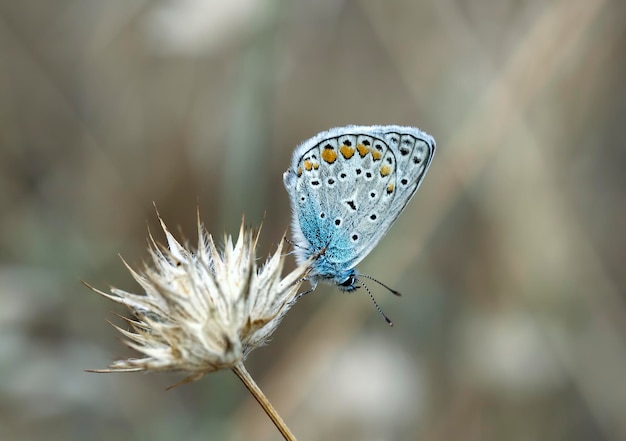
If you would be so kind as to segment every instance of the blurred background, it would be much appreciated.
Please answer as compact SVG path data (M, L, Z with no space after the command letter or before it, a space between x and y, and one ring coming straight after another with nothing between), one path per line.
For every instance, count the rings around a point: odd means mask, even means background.
M246 365L300 440L626 440L626 271L625 197L626 11L623 3L598 0L523 1L395 0L298 1L262 0L205 1L201 0L61 0L53 2L0 0L0 440L279 440L278 433L236 377L229 371L214 373L195 383L165 391L180 375L88 374L83 369L106 367L114 358L131 356L107 322L124 310L84 288L80 279L100 288L139 289L122 265L118 253L135 266L143 264L148 228L160 239L153 202L177 237L195 240L196 206L209 231L219 239L226 233L236 234L243 214L250 225L263 225L259 256L271 253L290 222L290 209L281 176L297 143L327 128L349 124L396 124L417 126L435 136L439 149L422 187L393 228L359 268L404 293L397 299L372 282L370 287L395 326L389 329L364 292L344 294L326 285L296 304L268 346L252 353Z

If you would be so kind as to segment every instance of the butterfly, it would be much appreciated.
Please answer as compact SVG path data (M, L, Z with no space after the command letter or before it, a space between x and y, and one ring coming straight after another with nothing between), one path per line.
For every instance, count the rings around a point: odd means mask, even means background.
M303 142L295 149L290 166L282 177L289 196L292 209L292 232L296 261L300 264L315 255L308 278L314 290L320 280L333 282L343 291L351 292L359 287L359 272L354 267L368 255L388 231L418 189L433 159L436 145L433 137L416 128L399 126L350 126L329 129Z

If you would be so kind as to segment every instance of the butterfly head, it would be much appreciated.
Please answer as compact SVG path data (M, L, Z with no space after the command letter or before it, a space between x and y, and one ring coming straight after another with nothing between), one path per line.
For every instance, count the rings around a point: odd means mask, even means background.
M350 269L343 273L335 275L333 278L333 280L341 291L347 292L351 292L356 290L360 286L357 285L358 279L356 270Z
M336 263L330 263L326 254L327 249L324 247L317 253L316 258L313 262L310 276L310 280L322 280L336 285L342 292L352 292L359 288L358 279L359 272L354 268L346 268ZM302 255L308 258L310 255L310 251L304 249Z

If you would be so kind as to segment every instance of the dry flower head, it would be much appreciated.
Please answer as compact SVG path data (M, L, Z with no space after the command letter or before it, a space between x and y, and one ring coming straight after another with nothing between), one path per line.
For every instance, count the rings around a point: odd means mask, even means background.
M258 235L242 225L236 244L231 237L226 237L223 249L218 250L213 239L198 219L198 244L195 250L177 241L159 216L159 220L167 240L167 248L157 244L150 234L150 250L151 263L144 266L143 270L137 271L124 262L133 277L143 289L143 295L113 288L108 293L89 287L107 298L124 305L131 311L133 318L123 318L130 326L130 331L113 325L125 338L125 344L144 355L140 358L131 358L115 361L107 368L93 372L180 371L188 374L182 382L194 381L206 374L219 369L231 368L243 361L252 350L264 344L275 330L295 299L302 280L308 272L307 261L281 279L284 260L284 236L273 254L261 268L257 267L255 253Z

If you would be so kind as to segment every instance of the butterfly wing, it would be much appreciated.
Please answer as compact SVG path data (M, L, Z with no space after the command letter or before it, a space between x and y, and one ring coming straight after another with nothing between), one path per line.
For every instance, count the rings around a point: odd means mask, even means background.
M382 160L382 165L378 166L380 177L378 187L383 189L383 197L375 200L373 204L366 205L358 217L354 229L361 232L363 240L357 248L355 259L347 263L352 266L357 265L378 243L385 235L409 202L419 187L425 176L435 153L436 145L433 137L416 128L397 126L377 126L372 129L372 136L380 140L384 153ZM382 176L383 166L388 166L392 169L390 174L391 178L385 181ZM371 217L376 216L375 222Z
M434 139L418 129L398 126L349 126L330 130L321 133L303 143L295 150L290 168L284 173L284 182L289 194L293 210L293 231L296 244L295 252L298 262L305 260L312 254L324 250L324 263L329 274L352 268L370 252L385 234L418 188L434 155L435 146Z

